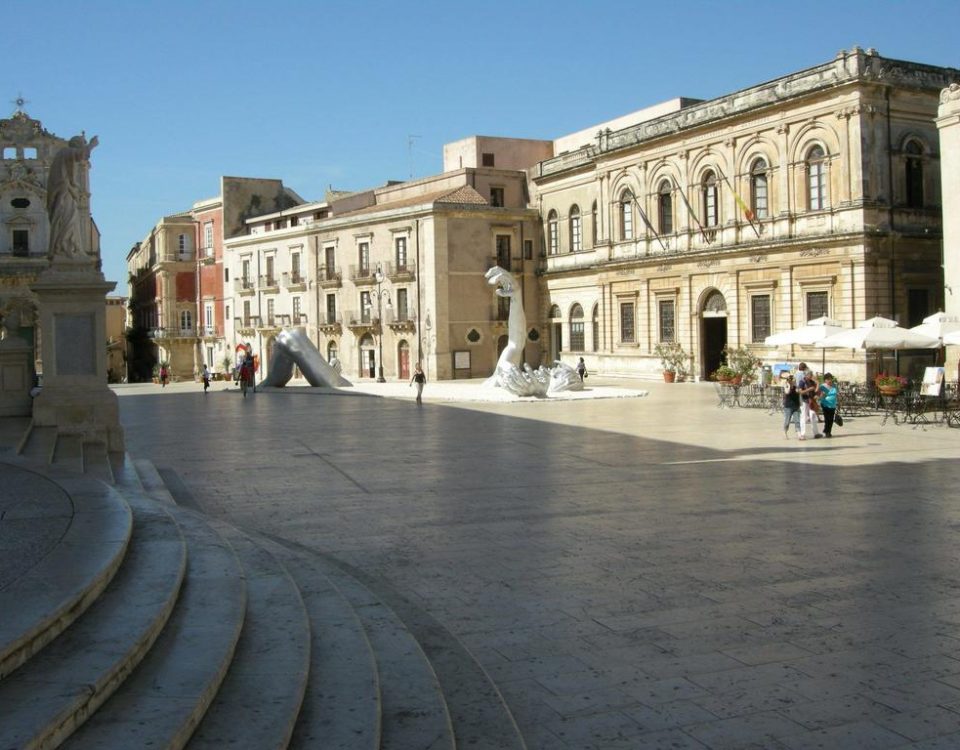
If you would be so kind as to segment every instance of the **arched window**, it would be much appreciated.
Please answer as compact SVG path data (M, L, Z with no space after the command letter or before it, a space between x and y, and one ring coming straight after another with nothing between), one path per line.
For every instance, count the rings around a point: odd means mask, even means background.
M557 212L552 210L548 215L547 239L548 249L548 254L553 255L557 254L559 250L558 217Z
M816 145L809 150L806 157L808 198L808 210L817 211L827 209L826 174L826 156L822 146Z
M596 352L599 351L600 335L599 305L595 305L592 314L592 351Z
M549 318L552 319L558 319L562 318L560 309L558 305L554 305L550 307Z
M924 204L923 179L923 149L917 141L911 140L906 145L904 150L906 155L905 167L906 189L906 203L909 208L922 208Z
M751 166L750 175L751 209L754 217L758 219L764 219L769 217L767 162L762 158L757 158Z
M597 245L598 233L598 209L597 202L593 201L591 212L592 216L591 236L593 248Z
M719 223L717 178L714 172L708 170L703 176L701 183L703 222L705 227L716 227Z
M330 341L327 346L327 362L333 366L338 362L338 347L336 341Z
M569 345L570 351L581 352L585 350L585 339L584 316L583 309L580 305L575 303L572 307L570 313L570 341Z
M621 228L621 240L629 240L633 238L633 193L629 190L625 190L621 195L620 200Z
M668 180L662 180L659 185L658 190L657 202L658 214L658 224L661 235L673 234L672 183Z
M571 252L578 252L582 250L582 220L579 207L575 205L571 207L569 216L570 248Z

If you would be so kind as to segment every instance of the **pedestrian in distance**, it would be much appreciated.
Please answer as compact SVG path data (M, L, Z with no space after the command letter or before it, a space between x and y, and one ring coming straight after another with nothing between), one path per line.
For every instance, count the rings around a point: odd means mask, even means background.
M202 369L201 375L203 384L204 394L206 394L210 386L210 372L206 364Z
M162 387L166 386L168 380L169 374L166 364L161 364L159 371L159 377Z
M783 372L781 376L783 383L783 430L785 439L789 439L789 428L792 422L795 427L798 439L800 435L800 421L801 401L795 379L787 372Z
M826 373L823 378L824 382L818 387L819 402L822 409L824 420L824 428L823 433L826 438L832 438L832 428L835 422L838 402L838 390L832 373Z
M800 395L801 403L800 432L799 440L806 440L806 429L808 422L811 426L814 439L818 439L822 437L820 433L816 399L819 385L805 363L801 362L798 367L798 372L796 378L797 389Z
M583 357L580 357L577 365L576 370L581 382L587 377L587 369Z
M415 371L410 382L410 385L416 384L417 393L416 398L417 404L422 404L422 394L424 386L426 382L426 377L419 362L415 367Z

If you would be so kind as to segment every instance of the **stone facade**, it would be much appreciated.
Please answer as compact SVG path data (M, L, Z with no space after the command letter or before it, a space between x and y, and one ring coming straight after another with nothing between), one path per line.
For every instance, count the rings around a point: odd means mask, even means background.
M347 379L374 378L381 366L387 379L409 379L417 361L422 361L430 378L475 377L489 374L506 339L506 314L483 275L497 261L510 267L524 282L526 311L532 319L539 306L535 272L539 254L537 213L526 207L524 171L470 167L411 182L391 183L381 188L344 195L249 221L249 234L226 241L228 269L234 284L233 332L228 321L228 339L250 344L261 361L261 375L265 375L274 337L282 326L302 325L325 358L338 358ZM538 331L533 326L527 360L536 366L541 358ZM514 160L522 158L515 143L508 143Z
M19 335L34 348L36 369L43 372L37 329L37 298L29 288L48 267L49 221L46 209L46 188L51 162L58 151L67 145L67 141L47 131L40 122L19 108L10 118L0 119L0 249L0 315L5 316L13 311L20 319ZM78 178L82 188L78 207L88 248L99 257L100 246L99 233L89 214L89 177L86 166L82 166Z
M871 50L854 49L831 62L711 101L682 100L678 110L617 130L599 129L593 143L546 160L530 169L531 197L540 211L547 253L540 315L549 322L551 356L573 359L583 354L590 369L612 374L656 376L661 368L653 348L662 341L679 341L693 357L693 374L706 379L720 363L723 346L746 346L766 362L822 359L820 349L764 347L763 338L824 314L849 327L880 313L911 327L943 304L940 264L941 209L939 149L934 121L940 88L960 78L960 71L884 59ZM844 379L863 380L875 359L836 349L827 353L830 369ZM930 354L921 354L913 366L929 364ZM901 359L901 368L911 368L910 356Z

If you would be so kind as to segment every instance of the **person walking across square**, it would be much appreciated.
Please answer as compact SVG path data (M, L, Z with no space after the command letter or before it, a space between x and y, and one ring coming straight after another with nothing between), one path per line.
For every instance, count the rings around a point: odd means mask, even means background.
M417 390L416 400L417 404L422 404L422 394L424 386L426 382L426 377L419 362L416 366L414 374L411 380L411 385L415 383Z

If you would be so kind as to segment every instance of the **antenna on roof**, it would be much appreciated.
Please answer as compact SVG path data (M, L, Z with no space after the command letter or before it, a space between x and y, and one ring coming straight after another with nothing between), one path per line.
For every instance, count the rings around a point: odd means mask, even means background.
M414 175L413 158L413 152L414 140L423 137L419 135L408 134L407 138L408 144L408 156L410 168L410 179L413 179Z

